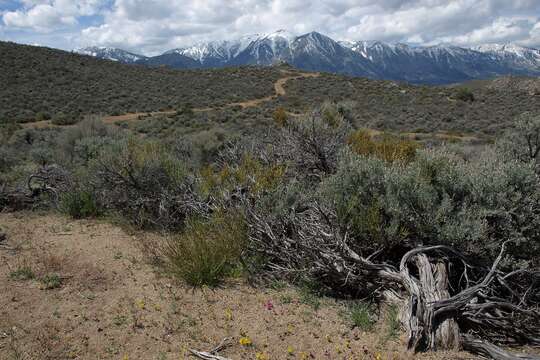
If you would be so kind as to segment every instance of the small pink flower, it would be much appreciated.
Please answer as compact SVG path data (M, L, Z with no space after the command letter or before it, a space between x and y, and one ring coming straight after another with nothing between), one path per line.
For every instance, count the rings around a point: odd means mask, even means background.
M273 310L274 306L271 300L268 300L265 305L265 308L268 310Z

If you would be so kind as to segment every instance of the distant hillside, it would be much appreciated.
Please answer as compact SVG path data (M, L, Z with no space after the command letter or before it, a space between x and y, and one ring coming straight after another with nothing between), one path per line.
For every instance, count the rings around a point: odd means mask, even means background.
M511 44L499 45L491 44L468 48L449 45L442 45L422 47L403 44L394 44L376 41L338 42L325 35L315 32L297 36L283 30L268 34L259 34L223 41L212 41L199 43L192 46L170 50L159 56L147 58L141 57L136 63L154 66L164 65L176 68L208 68L247 65L269 65L279 62L286 62L299 69L314 71L320 71L379 79L394 80L425 84L447 84L476 79L483 79L507 75L540 76L540 50ZM100 52L91 47L87 52L103 58L111 58L111 49L105 48ZM125 56L119 49L116 60L122 61ZM132 57L127 56L128 62L132 62Z
M154 111L162 109L177 108L189 104L200 106L217 106L221 104L267 96L274 93L274 82L281 76L277 69L269 67L259 68L247 67L213 70L184 71L162 68L149 68L142 66L128 65L53 49L0 42L0 122L13 120L20 121L28 121L38 118L54 116L60 113L76 118L83 114L97 113L110 114L129 112Z
M392 129L404 132L425 132L448 131L469 133L478 132L489 134L498 134L512 126L517 116L525 112L540 113L540 92L530 92L530 84L538 84L540 79L520 77L504 77L482 82L481 86L471 87L469 83L446 86L425 86L402 84L391 81L372 80L363 78L354 78L331 74L326 74L317 78L305 78L287 84L287 98L281 99L280 105L288 109L313 107L327 99L335 101L350 101L352 108L352 114L356 120L357 126L379 129ZM467 100L462 94L472 93L474 101Z
M290 78L294 69L281 66L228 68L217 70L176 70L123 64L51 49L0 42L0 80L4 86L0 88L0 119L25 121L42 120L44 114L52 116L62 112L76 118L93 113L111 115L133 112L145 112L184 108L188 104L195 108L212 108L188 117L189 127L198 129L231 128L237 133L269 123L276 108L283 107L289 112L300 114L316 107L326 100L349 102L355 126L377 129L393 129L401 132L444 131L498 133L511 126L516 116L526 111L540 113L540 96L533 86L538 86L538 79L516 77L504 78L452 86L423 86L323 73L317 77L293 78L281 84L287 92L276 99L274 86L277 79ZM258 99L257 105L244 110L239 106L231 106L221 109L222 105ZM171 130L149 120L139 124L150 132L157 126L169 135ZM463 86L472 88L473 101L462 98ZM175 123L166 125L175 128L180 125Z

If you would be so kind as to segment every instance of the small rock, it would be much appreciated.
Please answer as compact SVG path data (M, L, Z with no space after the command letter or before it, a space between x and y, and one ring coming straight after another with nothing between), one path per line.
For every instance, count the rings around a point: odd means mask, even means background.
M7 240L7 234L4 233L0 231L0 243L1 243Z

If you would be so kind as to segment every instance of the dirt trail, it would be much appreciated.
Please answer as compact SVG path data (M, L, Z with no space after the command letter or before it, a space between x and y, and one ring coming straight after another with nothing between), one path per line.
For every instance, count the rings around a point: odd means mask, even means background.
M286 94L285 84L289 81L304 78L319 77L321 73L303 73L305 72L294 73L287 71L281 71L285 74L289 74L290 75L277 80L274 85L275 94L261 98L238 102L229 103L223 106L217 107L195 108L192 111L199 112L203 112L228 108L231 107L241 107L243 108L256 107L263 103L270 101L280 96L285 96ZM167 115L176 113L175 109L166 111L130 113L116 116L105 116L102 121L107 124L113 124L118 122L139 120L138 119L142 116ZM43 120L45 121L31 122L22 124L23 127L30 128L65 127L69 127L73 125L60 126L52 124L51 120Z

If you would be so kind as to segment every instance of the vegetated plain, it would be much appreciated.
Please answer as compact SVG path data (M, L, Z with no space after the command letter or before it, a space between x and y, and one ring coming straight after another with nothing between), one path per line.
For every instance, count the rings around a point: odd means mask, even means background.
M118 64L54 50L1 43L7 55L0 59L0 66L17 68L15 72L1 71L9 86L0 89L9 101L3 99L0 137L0 287L7 296L1 298L0 353L13 358L146 358L169 359L188 356L189 349L210 350L227 336L231 344L219 353L232 358L276 359L343 358L468 358L457 347L482 354L476 339L531 352L540 319L538 282L540 190L538 156L540 145L540 107L534 79L495 80L470 87L425 87L324 74L308 75L286 66L195 71L176 71ZM462 295L466 302L442 322L462 336L459 344L426 325L417 332L410 331L408 317L425 318L428 304ZM436 331L437 346L448 351L433 354L429 339ZM424 306L406 308L406 299L414 295ZM276 81L292 77L283 87L276 95ZM416 282L419 294L407 286L407 280ZM398 269L403 261L411 272ZM33 126L51 118L47 126ZM431 276L439 281L423 281Z

